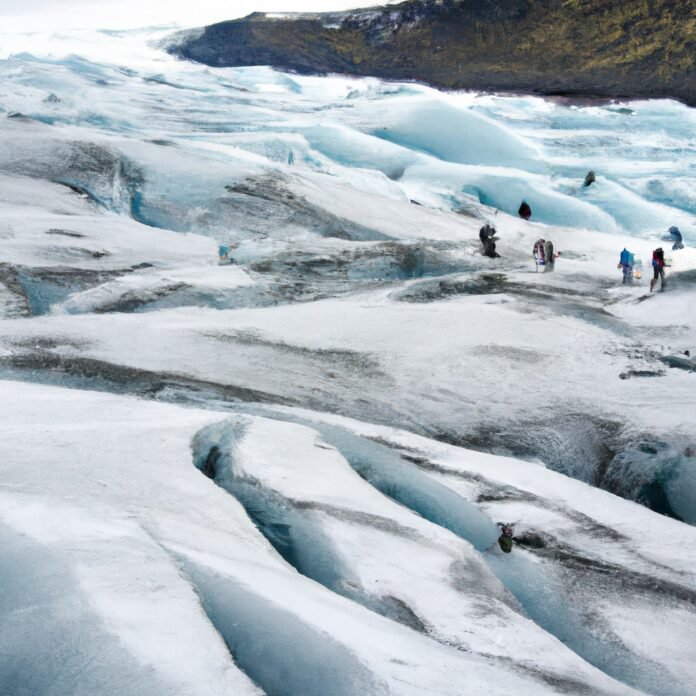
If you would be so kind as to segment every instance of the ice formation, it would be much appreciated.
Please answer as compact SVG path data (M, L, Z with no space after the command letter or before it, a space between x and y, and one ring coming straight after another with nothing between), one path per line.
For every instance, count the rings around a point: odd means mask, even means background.
M533 98L441 93L423 86L343 77L300 77L263 68L212 69L176 61L152 44L163 32L65 33L0 60L0 549L0 694L268 694L274 696L393 694L650 694L688 696L696 679L696 389L694 283L696 279L695 112L675 102L570 105ZM664 294L648 292L650 253L671 225L681 228L686 248L673 252ZM555 273L535 274L532 245L541 236L561 250ZM615 264L625 245L643 262L643 278L624 288ZM481 256L477 232L486 221L497 227L499 260ZM498 523L515 522L515 547L510 555L497 547ZM531 223L515 216L522 198L533 207ZM232 263L218 264L220 244L231 246ZM581 186L590 168L596 183Z

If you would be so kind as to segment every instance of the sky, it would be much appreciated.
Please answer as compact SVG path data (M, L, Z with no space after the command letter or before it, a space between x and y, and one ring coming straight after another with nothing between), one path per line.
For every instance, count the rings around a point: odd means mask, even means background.
M255 11L281 12L302 11L332 11L387 3L379 0L50 0L0 0L0 33L35 31L55 31L76 28L122 29L148 26L177 24L186 27L200 26L227 19L244 16Z

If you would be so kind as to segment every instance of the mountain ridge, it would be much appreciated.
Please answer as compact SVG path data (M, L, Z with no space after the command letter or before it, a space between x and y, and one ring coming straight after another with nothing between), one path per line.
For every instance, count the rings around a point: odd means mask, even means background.
M195 33L182 36L168 48L173 54L213 66L269 65L281 69L303 73L341 73L422 82L441 88L608 98L674 97L692 106L696 105L696 5L670 0L637 0L621 5L608 0L408 0L400 4L345 12L272 14L254 13L244 18L211 25Z

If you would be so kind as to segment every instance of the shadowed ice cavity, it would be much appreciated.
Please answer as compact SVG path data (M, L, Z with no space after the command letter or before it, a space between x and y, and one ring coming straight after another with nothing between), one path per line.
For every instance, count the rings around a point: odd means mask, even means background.
M0 525L0 637L0 695L7 696L92 696L98 694L117 694L121 696L170 696L173 686L158 678L155 671L129 654L117 636L107 632L100 619L86 604L83 592L61 553L52 551L5 527Z
M635 500L655 511L681 520L690 524L696 524L696 450L693 446L680 441L675 437L670 444L658 438L633 443L633 446L620 451L609 464L605 473L604 485L626 498Z
M332 539L324 533L322 523L324 516L333 514L331 510L320 511L287 498L275 491L268 488L251 476L237 470L235 466L235 445L244 433L244 423L229 421L204 428L193 440L193 453L196 467L239 501L258 529L284 560L305 576L377 613L419 630L423 629L422 623L404 603L393 597L382 597L371 594L361 584L358 578L338 552ZM354 522L356 534L360 532L359 522ZM341 510L336 508L335 515L340 516Z
M270 696L354 696L361 694L372 696L386 696L390 690L347 647L319 629L311 626L300 618L302 608L299 602L293 607L298 613L283 609L231 579L215 574L184 559L182 563L183 569L195 585L208 616L225 641L237 665Z
M82 270L68 269L62 272L42 269L28 269L17 272L17 280L26 298L31 316L36 316L50 313L52 305L59 305L68 299L71 294L81 292L109 279L114 274Z

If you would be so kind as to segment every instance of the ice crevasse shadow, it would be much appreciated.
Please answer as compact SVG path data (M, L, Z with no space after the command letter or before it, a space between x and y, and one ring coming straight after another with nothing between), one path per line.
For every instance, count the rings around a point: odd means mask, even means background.
M239 501L257 528L283 559L303 575L321 584L330 590L362 605L370 610L420 631L425 631L425 625L406 604L394 597L377 595L365 589L356 575L347 565L337 549L334 541L323 531L322 522L327 515L336 520L338 515L349 513L340 509L294 501L271 489L247 474L238 471L235 465L235 444L244 434L244 421L229 421L211 426L198 433L193 444L195 466L204 474ZM364 519L357 514L350 521L354 524L379 524L380 518Z
M323 696L328 693L344 696L360 693L380 695L388 691L374 674L343 644L304 622L295 614L275 605L235 580L221 576L185 558L180 562L201 595L204 609L224 639L236 663L270 696ZM194 463L199 470L238 500L261 533L286 561L302 574L331 590L382 614L398 620L400 607L366 595L337 555L331 542L323 533L312 511L304 510L278 493L265 487L253 478L235 470L234 455L235 443L243 436L245 425L243 419L212 425L197 434L193 443Z

